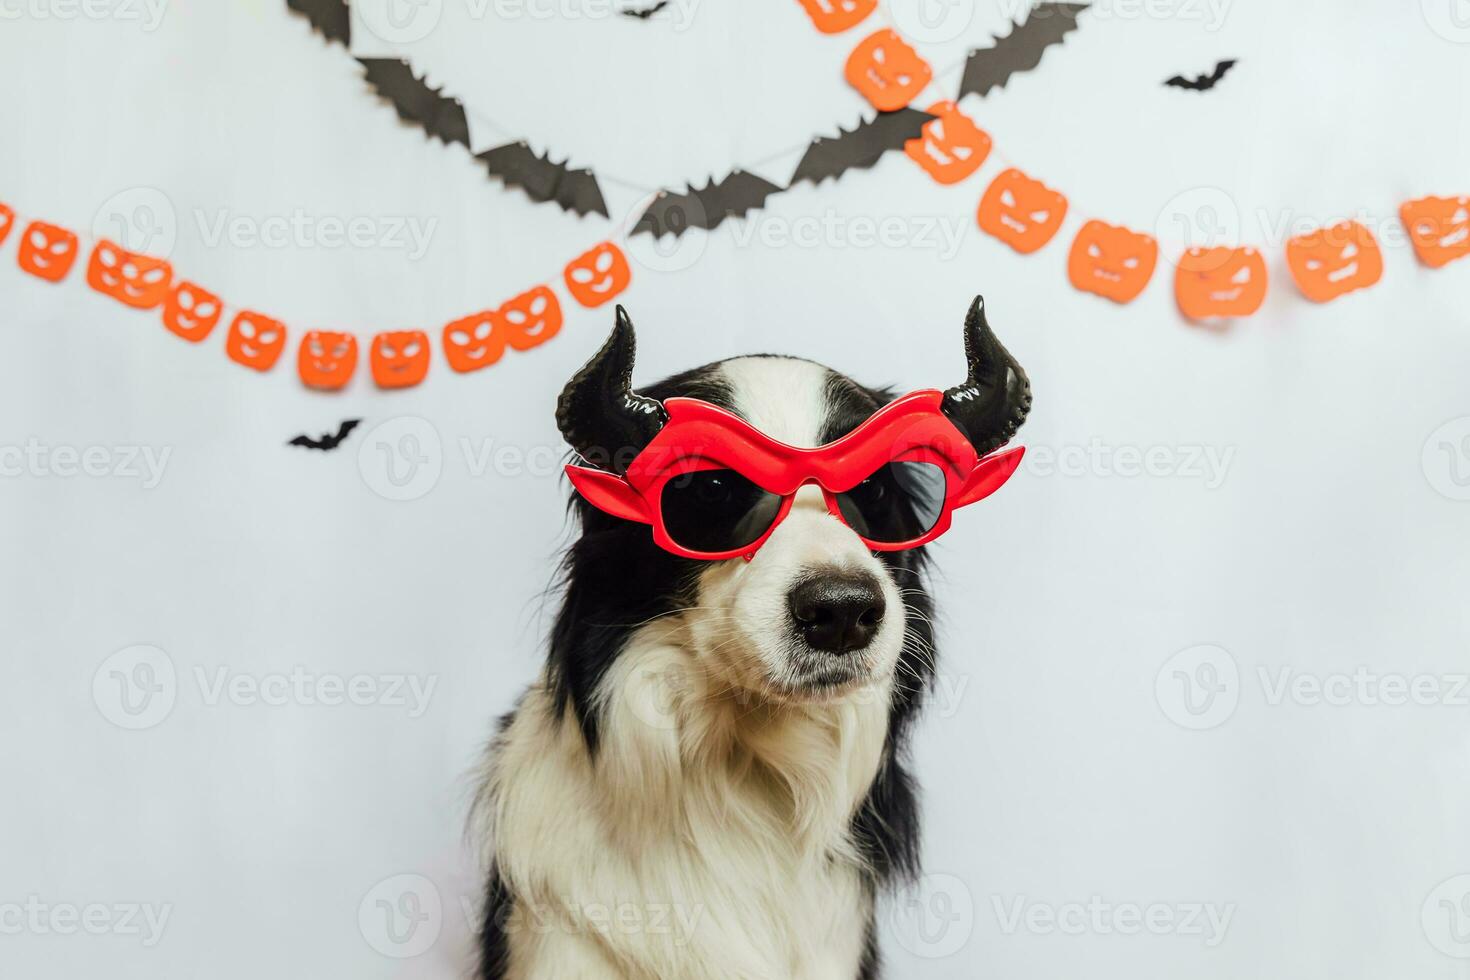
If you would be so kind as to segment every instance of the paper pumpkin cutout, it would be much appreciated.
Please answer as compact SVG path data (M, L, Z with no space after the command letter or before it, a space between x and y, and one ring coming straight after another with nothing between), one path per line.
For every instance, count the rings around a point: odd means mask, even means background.
M87 283L91 288L124 304L139 309L152 309L162 304L169 295L173 269L168 261L132 252L104 239L98 241L93 249L87 268Z
M554 293L547 286L538 286L505 302L496 312L497 325L511 347L518 351L530 350L555 336L561 329L563 318L560 305Z
M859 43L847 60L844 73L846 80L875 107L883 111L893 111L907 106L928 84L933 75L929 64L892 29L883 29L873 33Z
M497 328L495 311L482 311L450 322L443 327L442 342L446 359L453 371L467 373L487 367L499 361L503 355L507 346L505 332Z
M940 101L930 106L927 111L937 117L924 125L920 137L905 142L905 152L936 181L942 184L952 184L963 180L975 172L988 156L992 147L991 137L981 129L951 101Z
M226 340L226 353L229 358L239 364L263 372L272 368L284 349L287 331L284 323L253 311L243 310L236 314L230 326Z
M1400 210L1401 221L1408 231L1417 256L1422 263L1431 268L1439 268L1456 259L1470 255L1470 197L1447 198L1430 196L1404 203Z
M220 298L211 292L189 281L181 281L170 292L164 303L162 314L163 323L169 331L190 342L199 342L208 336L221 318L223 307Z
M1125 305L1138 296L1148 284L1156 266L1158 254L1157 242L1151 236L1093 219L1082 226L1074 240L1068 262L1068 278L1077 289L1095 294Z
M39 221L33 221L24 230L18 255L18 263L21 269L41 279L52 282L58 282L68 274L78 255L78 239L76 234L64 228Z
M311 330L304 335L299 346L297 362L299 377L306 386L320 390L329 391L341 389L349 382L355 371L358 358L358 344L355 336L349 333L319 330Z
M575 300L584 307L594 308L614 298L628 286L632 273L623 252L612 242L603 242L572 260L564 269L564 281Z
M1299 289L1307 298L1315 302L1326 302L1353 291L1374 285L1381 277L1383 269L1382 253L1377 241L1367 228L1353 220L1344 222L1289 239L1286 246L1288 266Z
M839 33L849 29L867 18L877 6L877 0L799 0L802 6L818 30L828 34Z
M4 243L14 224L14 210L0 202L0 244Z
M984 194L977 215L978 223L982 230L1008 244L1019 253L1030 254L1047 244L1060 228L1067 212L1068 202L1064 195L1027 176L1018 169L1010 168L998 175Z
M429 366L430 352L427 335L421 330L381 332L373 338L370 354L370 361L373 379L380 388L392 389L415 386L425 378Z
M1267 292L1268 272L1264 256L1253 247L1231 248L1227 247L1205 248L1194 247L1188 250L1178 261L1175 278L1175 293L1177 305L1184 316L1197 320L1246 317L1255 313L1263 303Z

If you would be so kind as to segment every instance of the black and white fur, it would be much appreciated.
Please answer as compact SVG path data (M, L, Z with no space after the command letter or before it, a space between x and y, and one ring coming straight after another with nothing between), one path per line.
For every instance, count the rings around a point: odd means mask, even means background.
M827 512L817 489L802 489L791 514L751 561L695 562L657 548L646 526L611 517L576 497L571 505L582 532L564 560L565 592L544 671L502 723L487 755L473 824L489 871L481 939L481 976L487 980L775 980L864 980L880 974L874 927L875 896L884 886L917 872L919 847L915 789L904 755L909 731L934 671L934 644L922 549L876 554ZM800 446L818 446L848 433L892 397L817 364L788 357L754 356L718 362L668 379L640 393L657 402L681 394L725 406L777 440ZM835 667L824 664L793 630L787 595L803 579L858 575L879 582L887 611L870 643Z

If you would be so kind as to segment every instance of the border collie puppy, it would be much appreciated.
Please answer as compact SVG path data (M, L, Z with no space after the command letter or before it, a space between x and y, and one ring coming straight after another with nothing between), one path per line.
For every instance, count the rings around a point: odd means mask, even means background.
M716 561L682 557L656 543L647 524L607 513L576 495L571 505L582 532L564 560L564 596L544 670L503 721L487 752L471 827L489 870L479 975L487 980L860 980L879 976L874 910L879 889L918 871L919 845L915 787L905 761L906 737L935 670L931 602L923 581L924 550L875 550L830 509L819 485L799 488L787 513L754 552ZM684 372L636 393L632 388L633 328L621 308L610 340L570 382L559 399L558 426L582 459L618 478L667 421L666 400L691 397L723 408L768 438L793 447L819 448L853 431L895 398L808 360L768 355L734 358ZM942 395L942 413L979 457L1005 444L1024 420L1032 401L1025 373L990 332L978 297L964 324L968 379Z

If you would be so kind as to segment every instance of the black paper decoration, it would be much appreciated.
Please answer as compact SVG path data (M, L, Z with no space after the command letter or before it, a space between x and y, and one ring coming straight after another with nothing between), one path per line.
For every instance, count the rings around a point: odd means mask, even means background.
M1217 83L1224 77L1237 62L1234 58L1218 62L1212 72L1189 79L1182 75L1173 76L1164 83L1166 86L1198 91L1206 91L1214 88Z
M801 159L791 180L791 186L803 180L819 183L825 179L839 177L850 169L871 167L889 150L902 149L905 142L920 135L923 125L936 117L925 112L909 107L890 112L878 112L873 119L866 120L850 131L840 129L836 138L815 138Z
M657 237L671 233L677 236L690 227L714 229L727 217L744 217L750 210L762 207L769 195L780 192L783 188L754 174L737 169L719 182L711 181L702 188L689 187L686 193L663 191L640 217L630 234L650 233Z
M583 215L594 212L604 216L609 215L600 187L592 170L567 168L565 162L555 163L545 155L538 155L523 141L492 148L477 155L491 174L502 179L507 187L520 187L533 201L540 203L554 201L564 209Z
M1003 87L1013 75L1031 70L1038 66L1047 48L1062 43L1067 34L1077 29L1077 16L1089 4L1075 3L1042 2L1033 8L1024 22L1016 25L1009 35L995 38L994 46L972 50L968 56L958 96L973 93L983 96L996 88Z

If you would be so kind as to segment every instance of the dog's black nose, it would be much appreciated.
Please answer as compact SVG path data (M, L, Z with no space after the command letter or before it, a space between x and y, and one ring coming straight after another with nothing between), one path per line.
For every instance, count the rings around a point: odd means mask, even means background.
M789 606L799 634L815 649L840 655L866 647L879 627L885 613L885 601L876 581L869 576L829 577L807 579L793 588L789 596Z

